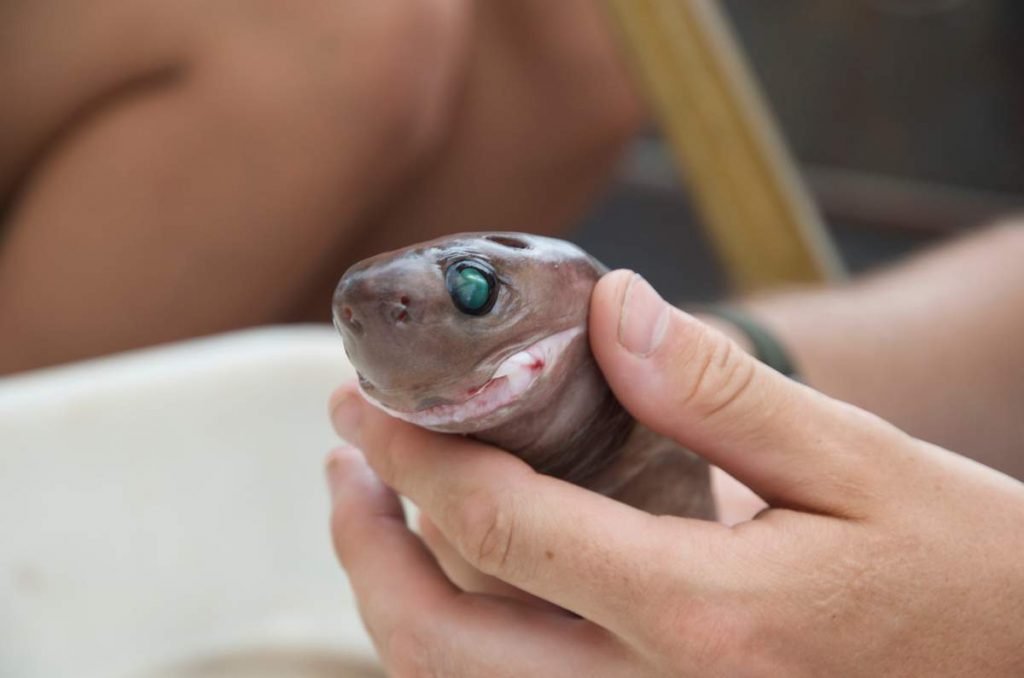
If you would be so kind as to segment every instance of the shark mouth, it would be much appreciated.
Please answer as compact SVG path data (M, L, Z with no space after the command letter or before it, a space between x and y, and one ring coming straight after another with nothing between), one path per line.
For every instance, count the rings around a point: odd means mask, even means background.
M578 326L548 336L505 359L486 382L470 391L467 400L455 403L447 403L416 411L400 411L388 407L360 388L363 396L371 403L395 417L425 428L451 432L460 425L472 423L517 403L558 361L571 341L584 332L584 326Z

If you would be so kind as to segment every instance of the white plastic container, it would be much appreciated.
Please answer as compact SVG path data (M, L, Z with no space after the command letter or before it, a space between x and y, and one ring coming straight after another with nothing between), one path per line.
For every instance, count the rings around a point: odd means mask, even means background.
M0 676L24 678L216 675L250 676L371 675L372 651L357 616L347 583L331 552L322 465L325 454L337 442L326 417L329 391L354 375L331 327L263 329L182 343L0 380Z

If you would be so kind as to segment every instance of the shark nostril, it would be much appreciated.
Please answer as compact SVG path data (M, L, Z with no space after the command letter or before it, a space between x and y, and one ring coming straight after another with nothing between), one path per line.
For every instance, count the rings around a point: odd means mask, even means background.
M336 315L336 324L340 328L345 327L357 334L361 334L363 328L361 323L355 316L351 307L345 304Z
M390 315L392 320L397 323L405 323L410 319L409 308L411 301L410 296L403 294L397 297L397 302L393 301L389 304L390 308Z

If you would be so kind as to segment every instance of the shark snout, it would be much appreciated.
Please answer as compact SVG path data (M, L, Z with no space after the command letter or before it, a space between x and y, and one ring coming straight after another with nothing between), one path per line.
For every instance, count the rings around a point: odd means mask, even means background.
M388 329L412 322L416 313L421 306L418 302L416 293L408 288L376 284L372 281L358 279L342 280L335 295L334 310L335 323L343 333L360 336L368 333L372 335L380 331L386 333Z

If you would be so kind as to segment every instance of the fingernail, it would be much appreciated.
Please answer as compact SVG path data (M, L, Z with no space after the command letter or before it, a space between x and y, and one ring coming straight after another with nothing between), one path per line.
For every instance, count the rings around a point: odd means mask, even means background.
M332 413L332 421L336 430L341 437L352 443L358 443L358 438L362 417L362 409L358 394L348 393L339 400Z
M670 307L641 275L634 274L627 287L620 312L619 331L619 341L622 346L635 355L646 357L656 350L665 336L670 315Z

